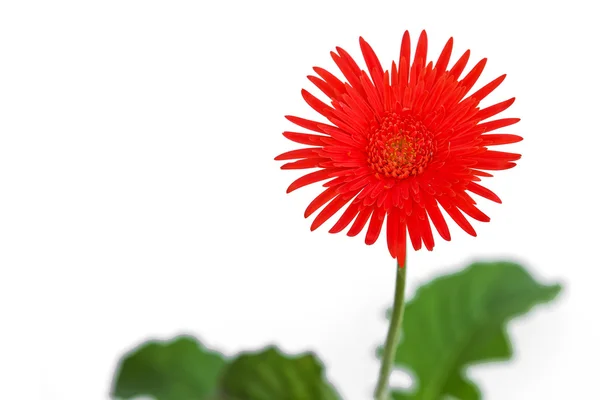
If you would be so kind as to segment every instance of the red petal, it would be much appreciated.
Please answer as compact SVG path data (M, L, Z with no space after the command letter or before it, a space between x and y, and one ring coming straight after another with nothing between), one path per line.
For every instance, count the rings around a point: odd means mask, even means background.
M361 50L369 72L373 79L375 74L381 76L383 73L383 69L379 60L372 48L361 36L359 39Z
M353 198L348 195L343 195L337 197L330 202L317 216L313 222L310 229L313 231L323 224L326 221L338 211Z
M492 159L496 159L506 161L515 161L520 159L521 155L520 154L505 152L490 150L489 150L484 153L480 154L482 158Z
M337 176L341 171L347 170L343 168L339 168L337 169L324 169L312 172L301 177L295 180L287 189L287 194L301 187Z
M374 113L372 108L366 99L358 93L355 89L348 85L347 90L347 94L342 97L344 101L348 106L352 108L355 113L360 113L366 120L370 120L374 118Z
M477 176L484 177L493 177L493 175L486 172L474 169L471 169L472 174Z
M426 206L427 213L431 219L431 221L440 235L444 240L450 240L450 231L442 213L439 208L436 200L432 198L426 202Z
M491 170L504 170L512 168L516 166L516 163L502 160L486 159L479 159L475 161L475 166L480 169Z
M306 169L319 167L321 163L329 161L329 158L311 158L309 159L305 159L285 164L280 167L282 170L297 169Z
M347 234L348 236L352 237L357 235L364 227L369 218L373 212L374 207L367 207L360 211L356 219Z
M387 243L388 249L392 257L396 258L397 254L398 226L399 226L398 209L394 207L387 213L387 224L386 229Z
M420 249L422 245L420 229L420 226L418 221L418 217L414 213L407 217L407 225L408 231L413 247L416 251Z
M438 200L442 206L445 210L450 216L464 231L473 236L477 236L474 229L458 208L449 200L447 196L441 196Z
M365 239L365 243L368 245L374 244L379 237L384 220L385 216L385 211L380 207L377 211L372 214L371 218Z
M467 64L470 56L470 50L467 50L460 58L457 62L452 68L449 72L449 75L453 76L456 80L460 76Z
M322 124L315 121L309 120L303 118L292 116L286 116L286 120L287 119L291 122L297 125L310 130L321 133L324 133L322 129L318 126Z
M478 209L477 207L463 199L462 199L457 196L456 200L457 206L460 210L474 219L483 222L489 222L490 218L485 214Z
M410 80L412 85L416 85L416 82L419 77L422 70L425 65L427 52L427 36L425 31L423 30L420 35L417 44L414 61L411 70L410 76Z
M470 182L465 189L473 193L497 203L502 203L501 199L493 192L490 190L476 183L472 182Z
M505 119L500 119L488 122L478 124L477 127L481 129L485 132L489 132L501 128L515 124L520 121L520 118L503 118Z
M360 202L353 202L344 212L337 222L335 224L329 231L331 233L338 233L344 229L352 222L359 212L360 208Z
M481 136L481 141L480 146L487 146L509 144L519 142L523 140L523 138L519 136L510 134L490 134Z
M275 161L288 160L297 159L310 158L314 158L318 157L318 152L319 148L308 148L304 149L299 149L286 152L275 157Z
M483 109L477 112L476 117L477 119L482 120L489 118L505 110L511 106L515 102L515 97L507 100L488 107Z
M432 251L435 244L429 220L425 216L425 220L419 220L421 235L423 243L428 250Z
M330 138L327 136L325 136L310 134L286 131L283 132L283 136L292 141L298 143L307 145L311 145L315 146L327 144L325 140Z
M340 80L334 75L328 71L322 68L318 67L314 67L313 70L328 84L336 91L341 95L341 94L345 93L345 88L344 83Z
M400 68L402 65L402 59L406 60L406 66L409 67L411 63L411 51L410 36L408 30L404 32L401 44L401 48L399 62ZM400 85L406 85L406 83L400 80ZM406 75L406 79L408 79L408 75Z
M309 106L310 106L316 111L322 115L326 117L330 116L333 110L332 108L317 98L305 89L302 89L301 92L302 96Z
M478 62L470 72L466 75L464 79L460 81L461 86L465 87L467 92L473 87L477 80L480 76L487 62L487 58L484 58Z
M326 125L319 124L319 126L323 132L329 134L333 138L345 144L352 146L356 146L356 142L352 138L352 136L343 130L334 126Z
M406 230L407 230L405 222L401 222L398 227L398 237L397 242L396 253L398 264L400 268L404 268L406 260Z
M336 187L330 187L317 196L308 206L305 211L304 216L306 219L317 210L332 199L339 194Z
M369 105L374 111L380 115L384 114L384 108L383 104L381 100L380 93L376 90L375 86L371 83L364 71L361 76L361 83L364 88L365 95Z
M340 93L336 93L335 89L326 82L323 80L317 77L310 75L306 77L318 88L327 96L332 99L334 99L338 98L339 94Z
M474 98L480 101L483 99L499 86L503 81L506 77L506 74L504 74L495 79L471 95L470 97Z
M361 94L363 93L362 88L360 81L360 70L352 58L342 49L338 47L337 49L340 55L333 52L329 53L338 67L352 87L356 88Z
M443 72L445 72L449 62L453 46L453 38L451 37L446 44L443 49L435 66L439 77Z

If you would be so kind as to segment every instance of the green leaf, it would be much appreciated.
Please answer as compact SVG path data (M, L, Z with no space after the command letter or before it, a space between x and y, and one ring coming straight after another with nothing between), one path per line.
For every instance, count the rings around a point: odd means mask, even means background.
M221 354L208 351L194 337L182 336L168 342L156 341L148 342L124 356L117 371L112 390L114 396L120 398L127 399L142 395L151 396L159 400L202 400L211 398L217 390L218 379L226 363Z
M223 398L230 400L272 400L276 399L297 400L336 400L340 398L335 390L327 381L323 373L323 367L314 355L309 353L294 357L287 356L274 347L270 347L260 352L242 354L229 365L224 372L221 383L221 394Z
M225 360L222 355L206 350L194 337L182 336L170 341L150 341L124 356L117 371L112 391L114 397L128 399L139 396L150 396L158 400L271 400L275 399L298 400L338 400L339 396L324 376L322 365L314 355L309 353L293 357L282 353L274 347L269 347L259 352L243 353L232 360Z
M443 399L480 400L482 395L476 385L465 377L465 370L467 366L479 363L509 359L513 353L506 330L506 324L510 319L528 312L533 306L553 300L561 290L560 285L544 285L537 283L520 265L504 262L474 264L460 272L438 278L420 288L413 299L407 303L404 316L402 337L395 359L396 364L412 371L417 381L414 390L398 390L393 393L394 400L436 400Z

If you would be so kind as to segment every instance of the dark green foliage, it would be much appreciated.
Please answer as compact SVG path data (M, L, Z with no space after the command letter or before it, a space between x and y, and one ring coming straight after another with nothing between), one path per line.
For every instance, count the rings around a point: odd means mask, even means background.
M535 305L552 301L561 290L559 285L544 285L537 282L519 265L505 262L473 264L461 272L437 278L418 289L416 295L406 306L401 341L396 354L396 364L410 370L417 379L414 391L400 390L393 392L394 399L435 400L450 398L465 400L477 400L482 397L477 386L465 377L466 366L484 362L508 360L513 355L506 329L508 320L527 312Z

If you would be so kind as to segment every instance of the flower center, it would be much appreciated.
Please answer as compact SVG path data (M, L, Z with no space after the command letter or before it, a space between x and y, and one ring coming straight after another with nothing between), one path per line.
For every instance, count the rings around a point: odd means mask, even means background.
M420 174L432 159L435 149L435 145L432 134L422 122L415 119L411 116L400 116L395 113L389 113L384 119L380 125L374 127L368 137L369 143L367 149L367 159L370 166L375 172L384 175L385 177L402 179Z

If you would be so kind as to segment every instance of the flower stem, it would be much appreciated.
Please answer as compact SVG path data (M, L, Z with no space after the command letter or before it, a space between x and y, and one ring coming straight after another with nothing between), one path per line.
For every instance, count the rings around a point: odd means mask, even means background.
M382 363L376 388L375 395L375 400L389 400L389 395L388 384L390 375L395 357L398 344L400 331L404 309L404 297L406 278L406 261L405 266L401 268L398 264L397 270L394 300L389 328L383 352Z

